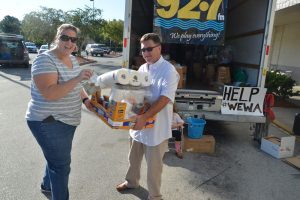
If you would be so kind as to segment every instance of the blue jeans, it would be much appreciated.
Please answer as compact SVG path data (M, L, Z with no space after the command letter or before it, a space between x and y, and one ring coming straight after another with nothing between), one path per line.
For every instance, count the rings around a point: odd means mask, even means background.
M42 150L45 158L47 162L46 166L45 173L42 184L46 188L51 190L52 196L52 200L68 200L69 198L68 183L70 171L72 142L73 138L76 128L76 126L72 126L56 120L50 122L34 121L26 121L32 133L36 139Z

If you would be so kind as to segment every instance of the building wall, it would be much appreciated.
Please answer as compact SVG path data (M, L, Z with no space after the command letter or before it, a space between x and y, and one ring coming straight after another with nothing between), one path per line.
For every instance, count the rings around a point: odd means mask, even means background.
M300 0L277 0L276 5L276 10L278 10L286 8L297 4L300 3Z
M300 4L293 6L277 11L276 10L274 25L270 56L269 64L271 69L278 69L283 71L287 71L298 84L300 84Z

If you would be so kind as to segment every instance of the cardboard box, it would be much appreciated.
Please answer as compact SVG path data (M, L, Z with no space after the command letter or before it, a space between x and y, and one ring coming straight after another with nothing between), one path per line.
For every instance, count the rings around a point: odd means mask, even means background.
M211 154L215 152L215 138L211 135L204 135L199 139L192 139L188 137L185 134L184 139L184 145L183 150L189 152L209 153L211 153Z
M116 102L111 104L108 109L107 109L96 100L98 99L96 94L93 94L91 99L91 103L93 106L95 114L106 124L112 128L115 129L130 129L136 124L130 119L125 119L125 117L126 103ZM154 125L156 117L155 116L152 118L148 119L148 120L145 127L143 128L150 128L154 127Z
M203 78L203 64L199 63L195 62L197 63L193 63L192 68L193 73L193 77L200 80Z
M217 70L217 82L221 82L222 83L227 84L231 82L231 79L230 68L225 66L219 66Z
M268 137L263 137L261 141L261 150L271 155L276 158L281 158L292 157L294 152L295 140L295 136L293 136L281 137L281 138L273 136L266 136Z
M186 83L186 79L187 67L185 66L181 66L183 67L176 67L176 69L180 77L178 84L178 87L176 88L185 88Z
M207 64L205 70L205 80L209 85L212 84L212 83L215 79L215 75L216 71L215 73L216 69L214 68L216 68L215 64Z
M295 156L297 157L293 157L285 159L285 162L294 167L300 170L300 156Z

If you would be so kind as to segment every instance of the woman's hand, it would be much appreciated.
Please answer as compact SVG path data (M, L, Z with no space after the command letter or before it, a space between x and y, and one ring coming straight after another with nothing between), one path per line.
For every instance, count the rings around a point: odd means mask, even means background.
M77 78L80 83L81 81L90 79L91 75L92 77L93 71L94 70L87 69L83 69L80 73L76 78Z
M88 99L84 101L84 104L86 108L92 112L94 111L93 107L91 103L90 99Z

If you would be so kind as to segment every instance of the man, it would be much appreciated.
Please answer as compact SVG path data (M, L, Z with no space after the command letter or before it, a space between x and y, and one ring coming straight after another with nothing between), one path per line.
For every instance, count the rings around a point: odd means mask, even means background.
M168 147L168 138L172 137L171 129L172 113L173 105L178 82L179 80L179 75L174 67L161 56L161 44L159 36L154 33L148 33L143 35L140 41L142 54L146 62L146 63L139 68L139 71L145 72L149 72L152 79L150 89L152 93L152 96L150 100L151 106L147 112L136 117L136 123L134 127L130 132L131 142L131 146L129 154L129 167L125 179L126 181L116 186L116 188L119 192L131 188L136 188L139 186L141 162L144 154L147 164L147 182L149 194L148 199L153 200L163 199L160 192L163 163L162 159ZM157 115L154 128L142 129L145 125L148 118L155 116L153 115Z

